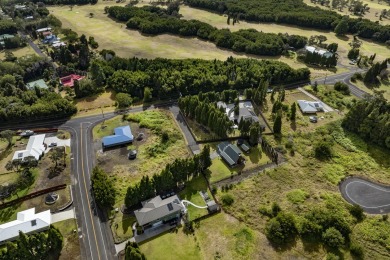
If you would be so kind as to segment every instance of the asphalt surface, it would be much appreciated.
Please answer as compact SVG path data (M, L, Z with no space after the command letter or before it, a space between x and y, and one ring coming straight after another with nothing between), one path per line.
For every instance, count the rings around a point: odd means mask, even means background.
M359 178L355 177L350 177L342 182L339 186L341 193L345 200L352 204L356 204L362 207L365 212L372 214L385 214L390 213L390 186L387 186Z

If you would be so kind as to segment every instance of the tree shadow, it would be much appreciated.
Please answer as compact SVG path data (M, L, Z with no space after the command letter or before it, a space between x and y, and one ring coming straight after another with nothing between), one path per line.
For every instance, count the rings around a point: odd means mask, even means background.
M349 41L349 37L344 35L336 35L336 37L340 40L345 41Z
M283 244L279 244L269 241L270 245L278 252L282 252L289 251L295 247L296 247L297 241L297 239L295 238Z
M293 131L296 131L297 127L296 122L296 120L292 120L294 121L291 121L290 126Z
M258 163L262 157L262 153L257 145L256 147L252 147L249 155L250 161L253 163Z

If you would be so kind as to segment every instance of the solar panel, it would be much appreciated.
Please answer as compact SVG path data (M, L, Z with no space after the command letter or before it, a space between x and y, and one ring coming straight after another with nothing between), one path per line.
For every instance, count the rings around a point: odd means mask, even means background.
M173 207L171 203L170 203L168 204L167 204L169 211L172 211L173 209Z

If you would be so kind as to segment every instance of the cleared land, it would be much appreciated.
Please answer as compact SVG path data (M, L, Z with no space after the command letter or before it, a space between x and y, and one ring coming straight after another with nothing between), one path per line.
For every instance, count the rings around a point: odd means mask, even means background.
M23 56L30 55L36 55L35 51L29 46L31 45L27 45L27 46L21 48L13 49L8 50L11 51L14 55L14 56L18 58ZM0 59L4 59L5 57L5 52L4 50L0 52Z
M62 250L60 256L59 260L66 260L71 259L76 260L81 259L79 240L77 229L76 220L72 219L67 220L63 221L53 224L56 228L58 228L62 235L63 235L64 241ZM76 230L76 232L73 231Z
M101 124L97 125L93 130L93 134L95 142L95 147L97 151L97 160L99 165L115 179L115 187L118 192L116 206L121 206L128 187L134 184L144 176L151 176L156 173L159 173L165 166L176 158L184 158L190 156L184 139L170 112L163 110L150 110L138 113L131 114L126 118L139 121L139 123L123 120L123 116L118 116L105 122L105 128L101 129ZM112 134L115 127L129 125L129 123L133 134L136 138L138 133L143 133L146 137L140 141L135 140L131 146L116 148L102 153L101 148L101 137ZM127 155L129 149L137 149L137 158L134 160L128 160ZM162 132L167 132L170 137L170 141L162 145L160 136Z
M74 101L78 110L78 112L84 112L84 113L90 110L96 109L100 109L105 108L105 109L114 107L115 103L115 92L111 91L105 91L105 92L88 97L80 99L77 99Z
M229 207L225 207L226 211L255 230L262 232L269 217L259 214L259 208L269 208L273 202L277 202L283 210L296 213L298 223L299 217L309 211L314 207L325 207L343 214L353 230L352 240L362 245L366 255L373 259L382 259L389 258L390 233L383 232L390 226L388 221L383 221L378 217L367 216L365 220L357 224L353 217L348 213L348 203L344 201L339 192L338 184L341 179L349 175L360 175L382 183L390 183L390 155L389 151L365 142L353 134L346 132L336 123L314 131L307 132L286 130L287 135L281 140L268 139L269 142L286 150L285 155L288 159L288 163L276 169L266 171L265 173L244 181L233 188L229 193L234 197L235 203ZM324 259L326 254L323 247L317 244L303 244L299 239L295 243L288 245L286 250L279 252L279 257L284 258L302 257L316 259ZM330 161L319 161L313 157L313 147L317 141L328 135L332 136L334 141L332 148L335 155ZM291 154L286 144L292 141L295 153ZM268 245L264 250L274 252L278 250ZM344 256L348 260L350 255L347 251Z
M374 92L374 90L379 91L383 91L383 95L389 102L390 100L390 82L388 81L381 81L380 85L378 86L372 86L368 85L361 81L356 81L354 84L359 88L364 91L368 93L373 94Z

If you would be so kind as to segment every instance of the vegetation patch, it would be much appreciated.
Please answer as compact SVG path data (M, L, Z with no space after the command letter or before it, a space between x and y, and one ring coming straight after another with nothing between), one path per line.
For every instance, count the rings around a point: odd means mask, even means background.
M301 189L295 189L287 193L287 198L290 202L294 204L298 204L303 203L308 197L309 199L309 194L303 190Z

